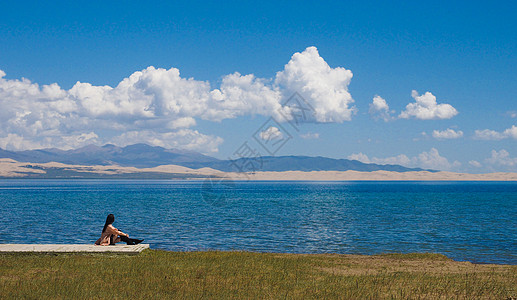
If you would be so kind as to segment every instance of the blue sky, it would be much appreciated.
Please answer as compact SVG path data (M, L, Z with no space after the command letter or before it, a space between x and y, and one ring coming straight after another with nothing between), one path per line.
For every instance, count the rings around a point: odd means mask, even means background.
M285 119L262 135L271 140L293 136L274 155L304 155L359 159L366 162L391 163L466 172L517 171L517 124L517 5L514 0L495 3L469 1L419 3L364 1L355 3L309 2L192 2L178 4L157 2L22 2L12 2L0 4L0 69L5 74L0 81L0 147L12 150L46 147L72 148L91 143L113 143L123 145L138 142L201 151L220 158L229 158L246 140L263 155L268 152L252 137L270 117L281 119L279 110L292 92L299 92L319 113L295 130ZM377 95L383 98L373 107L373 98ZM434 96L437 104L424 107Z

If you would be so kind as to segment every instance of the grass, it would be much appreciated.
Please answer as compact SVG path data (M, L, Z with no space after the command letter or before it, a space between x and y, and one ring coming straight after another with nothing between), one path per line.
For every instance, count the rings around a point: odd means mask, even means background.
M517 296L517 266L501 265L482 265L453 261L442 255L434 254L391 254L372 256L346 255L316 255L237 252L173 252L154 250L147 250L136 256L97 254L86 255L74 254L47 255L43 254L0 254L0 299L78 299L89 298L93 299L116 298L159 299L168 298L203 299L222 298L226 299L271 298L276 299L325 298L348 299L510 299Z

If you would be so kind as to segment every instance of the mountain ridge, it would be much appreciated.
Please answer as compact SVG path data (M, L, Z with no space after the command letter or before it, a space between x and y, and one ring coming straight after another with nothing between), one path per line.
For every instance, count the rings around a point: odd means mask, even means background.
M384 165L369 163L364 163L356 160L327 158L322 156L263 156L255 158L241 158L234 160L222 160L193 151L176 149L171 149L139 143L122 147L111 144L100 146L91 144L75 149L65 150L51 148L17 151L9 151L0 148L0 158L8 158L18 161L33 163L57 162L66 164L81 165L117 165L130 167L145 168L154 167L162 165L178 165L194 169L198 169L206 167L226 172L289 171L345 171L349 170L360 171L393 171L398 172L421 171L428 171L435 172L435 170L426 170L419 168L410 168L398 165Z

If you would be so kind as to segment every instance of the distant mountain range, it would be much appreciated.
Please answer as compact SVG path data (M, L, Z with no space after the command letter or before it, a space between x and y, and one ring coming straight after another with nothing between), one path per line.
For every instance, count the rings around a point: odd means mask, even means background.
M201 163L219 161L215 158L209 157L196 152L155 147L144 144L136 144L124 147L118 147L114 145L108 144L103 146L89 145L81 148L70 150L62 150L53 148L36 150L14 151L8 151L0 149L0 158L10 158L22 162L40 163L53 162L58 162L67 164L90 165L111 165L115 164L123 166L130 166L142 168L170 164L180 165L186 162L194 162Z
M21 162L39 163L54 162L79 165L111 165L130 166L140 168L148 168L163 165L178 165L195 169L207 167L226 172L253 171L344 171L350 170L367 172L380 170L400 172L417 171L424 171L419 168L409 168L398 165L384 165L363 163L357 160L337 159L322 157L294 156L265 156L255 159L242 158L235 160L221 160L192 151L171 149L143 144L136 144L123 147L108 144L103 146L89 145L81 148L70 150L62 150L54 148L34 150L16 151L9 151L0 149L0 158L9 158ZM247 163L253 163L253 167L240 167Z

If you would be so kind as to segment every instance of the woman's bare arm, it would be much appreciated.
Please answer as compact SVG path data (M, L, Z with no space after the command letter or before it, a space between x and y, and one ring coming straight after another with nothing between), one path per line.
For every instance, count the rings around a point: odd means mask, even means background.
M129 237L129 235L124 233L121 231L120 231L110 224L111 225L108 225L107 229L110 230L110 233L118 235L123 236Z

